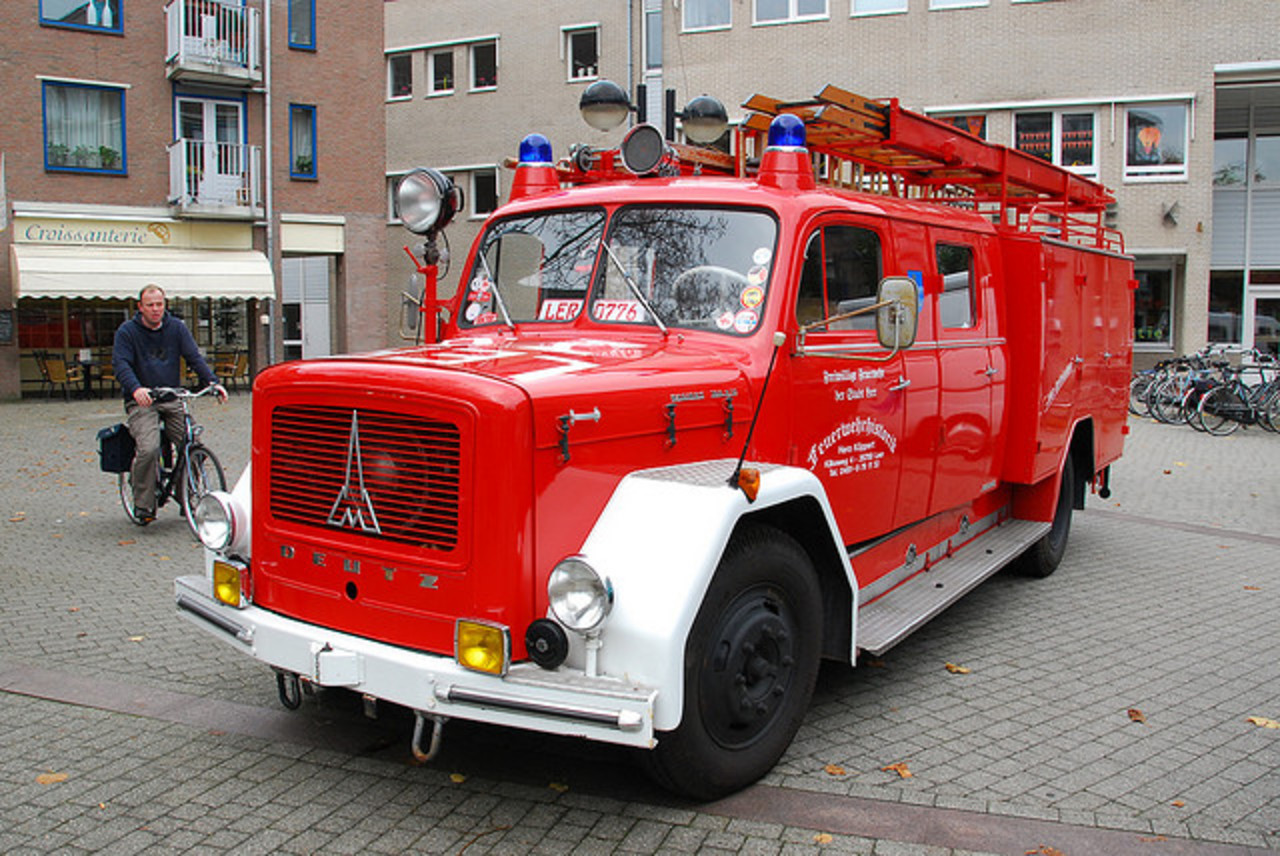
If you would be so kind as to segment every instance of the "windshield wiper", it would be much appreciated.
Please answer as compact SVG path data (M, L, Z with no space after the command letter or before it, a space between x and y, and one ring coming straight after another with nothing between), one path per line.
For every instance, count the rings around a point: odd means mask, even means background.
M639 287L604 239L601 239L601 246L622 275L629 289L646 311L647 315L653 319L654 323L665 336L670 332L652 305L645 297Z
M506 325L515 333L516 327L509 314L502 296L497 280L494 276L485 256L483 251L477 253L477 257L484 269L486 276L492 285L495 301L503 318Z

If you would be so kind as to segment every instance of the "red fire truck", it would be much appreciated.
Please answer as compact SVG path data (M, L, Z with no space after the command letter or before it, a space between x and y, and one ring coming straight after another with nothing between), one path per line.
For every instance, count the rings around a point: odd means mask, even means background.
M278 364L254 382L252 464L230 494L211 494L198 511L206 572L176 580L178 612L275 671L283 703L296 708L307 685L344 688L415 711L414 753L431 758L451 717L633 746L659 783L693 798L713 798L754 782L780 759L803 720L822 657L850 662L883 652L1008 563L1042 577L1064 556L1072 513L1091 488L1106 495L1109 466L1122 452L1131 351L1132 262L1105 218L1109 191L1089 179L901 107L829 87L805 102L751 97L730 153L668 141L654 126L635 124L616 149L575 147L557 163L544 136L525 138L507 203L490 216L467 256L455 296L436 307L437 238L460 201L451 181L435 169L412 172L397 191L404 223L424 236L424 344L375 353ZM725 112L704 102L684 115L690 138L719 137ZM583 98L583 108L614 109L607 98Z

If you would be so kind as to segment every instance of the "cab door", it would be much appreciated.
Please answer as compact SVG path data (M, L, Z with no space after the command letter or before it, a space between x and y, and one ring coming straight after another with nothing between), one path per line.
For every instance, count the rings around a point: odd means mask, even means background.
M982 252L984 235L934 228L930 230L933 249L936 318L935 325L940 377L938 436L935 476L929 512L936 513L967 504L996 485L996 456L1000 426L993 423L994 389L1004 381L1003 351L991 336L995 328L994 301L989 299L993 274L987 254Z
M902 444L906 394L911 384L903 351L895 354L877 343L874 306L879 284L885 273L885 251L891 245L887 223L834 216L815 225L807 235L796 306L797 344L791 359L793 444L792 463L811 470L822 480L847 546L884 534L892 529L902 464Z

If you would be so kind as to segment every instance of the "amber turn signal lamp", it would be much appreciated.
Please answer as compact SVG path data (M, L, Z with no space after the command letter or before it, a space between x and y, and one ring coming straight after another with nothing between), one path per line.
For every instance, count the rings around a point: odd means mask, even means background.
M748 468L744 467L738 472L737 481L737 486L742 490L749 502L755 502L760 488L761 477L760 472L757 468Z
M471 670L500 676L505 674L509 661L510 647L509 636L505 627L493 623L461 619L455 624L455 657L459 665Z

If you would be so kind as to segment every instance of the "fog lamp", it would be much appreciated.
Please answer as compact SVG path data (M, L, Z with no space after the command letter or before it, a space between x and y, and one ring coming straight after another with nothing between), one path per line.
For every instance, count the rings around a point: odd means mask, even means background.
M247 606L249 602L249 571L246 565L220 559L212 563L213 593L216 600L236 608Z
M550 608L560 623L569 629L579 633L586 634L600 626L611 611L613 603L613 590L610 581L602 576L581 557L570 557L561 561L553 570L548 580L548 596Z
M455 625L455 659L462 667L476 671L500 676L506 673L510 657L510 640L507 628L495 623L477 620L459 619Z

